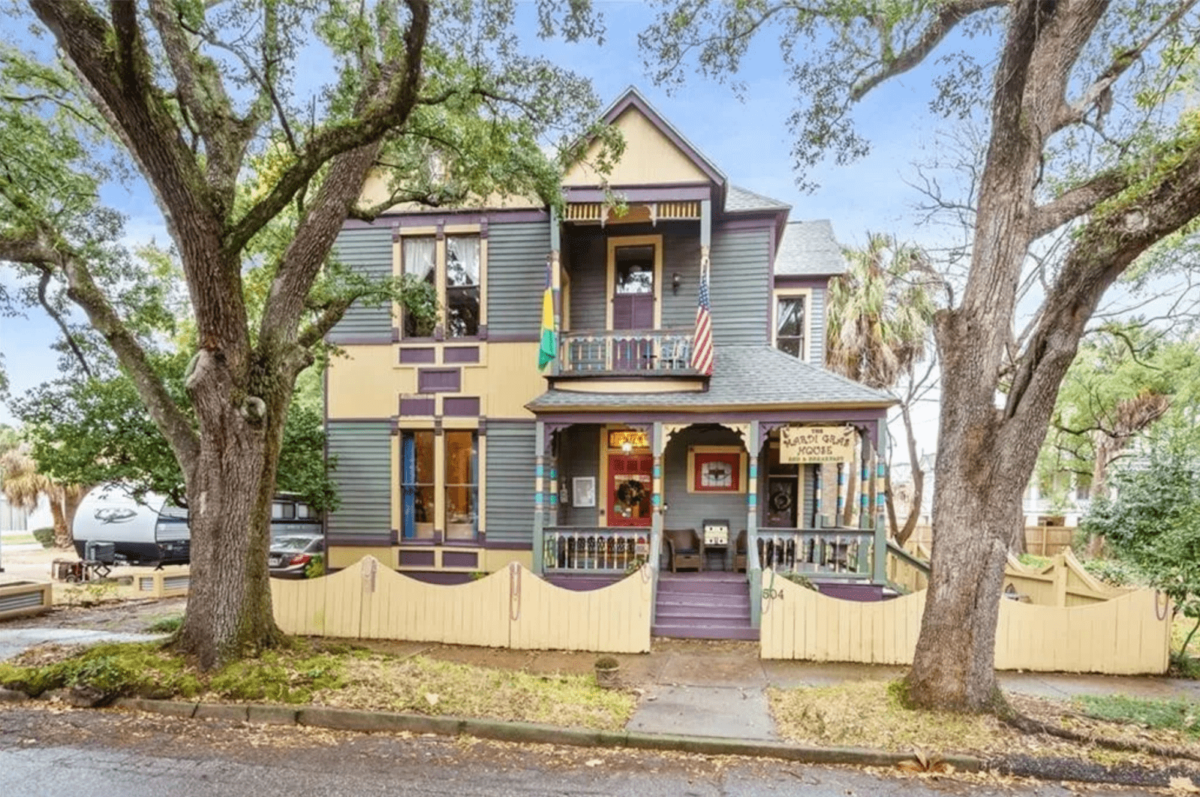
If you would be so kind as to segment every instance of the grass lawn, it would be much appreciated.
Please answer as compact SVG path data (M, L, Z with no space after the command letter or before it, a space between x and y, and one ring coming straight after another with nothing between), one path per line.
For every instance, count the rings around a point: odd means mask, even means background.
M295 640L290 646L229 665L219 672L201 674L158 644L103 644L79 651L52 645L28 651L13 661L0 663L0 684L32 693L86 683L112 695L136 695L160 698L177 697L212 702L284 703L534 722L613 731L625 726L637 703L632 694L598 688L592 675L542 675L439 661L420 656L403 657L368 651L343 644Z
M770 704L780 735L788 741L802 744L873 747L898 752L922 751L929 755L965 753L986 757L1019 755L1083 758L1108 766L1134 764L1153 766L1164 760L1138 753L1118 752L1048 736L1024 734L991 715L961 715L907 709L903 704L901 682L849 682L831 687L768 690ZM1123 698L1088 699L1075 702L1046 700L1009 695L1010 705L1025 715L1091 736L1146 742L1200 752L1195 729L1200 705L1181 703L1153 705L1162 702Z

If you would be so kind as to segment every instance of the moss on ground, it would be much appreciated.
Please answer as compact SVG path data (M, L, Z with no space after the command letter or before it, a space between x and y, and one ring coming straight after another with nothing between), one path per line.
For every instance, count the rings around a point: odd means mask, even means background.
M301 704L549 723L563 726L609 729L624 727L637 703L632 694L599 688L591 676L542 675L439 661L419 656L408 658L370 652L341 643L323 644L294 639L288 645L253 658L236 661L213 673L201 673L162 643L107 644L79 650L50 646L28 652L12 662L0 663L0 684L35 696L52 689L86 686L100 691L110 699L123 696L174 697L212 701Z

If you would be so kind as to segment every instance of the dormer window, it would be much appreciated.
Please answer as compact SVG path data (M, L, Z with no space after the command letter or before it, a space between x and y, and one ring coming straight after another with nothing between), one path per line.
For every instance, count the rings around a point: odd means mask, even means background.
M776 291L774 311L773 345L781 351L802 360L808 361L809 320L809 305L811 298L811 291L804 289L789 291Z

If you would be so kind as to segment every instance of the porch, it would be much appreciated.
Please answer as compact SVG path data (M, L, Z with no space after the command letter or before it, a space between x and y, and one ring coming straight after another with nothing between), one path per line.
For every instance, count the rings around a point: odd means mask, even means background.
M883 410L869 409L775 413L702 414L643 407L637 412L538 414L534 569L559 586L585 589L610 583L646 563L655 577L655 634L715 638L757 638L763 570L807 579L825 593L860 600L878 600L884 596L887 549L883 521L883 469L875 453L883 445ZM792 449L799 431L836 436L843 447L814 461L811 453L798 457ZM720 376L708 391L628 395L630 403L661 401L679 405L712 397ZM550 392L575 403L613 400L611 395L555 389Z

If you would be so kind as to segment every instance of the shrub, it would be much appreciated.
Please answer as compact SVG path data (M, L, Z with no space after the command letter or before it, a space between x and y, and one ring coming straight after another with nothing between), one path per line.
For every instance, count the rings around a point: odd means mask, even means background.
M1120 560L1098 558L1083 562L1084 569L1100 581L1113 586L1125 586L1135 584L1139 582L1137 571L1131 564Z
M32 530L32 536L47 549L54 547L55 537L55 529L52 527L47 527Z
M309 563L305 568L305 577L310 579L314 578L318 578L324 575L326 571L325 566L325 559L323 554L318 554L313 556Z

